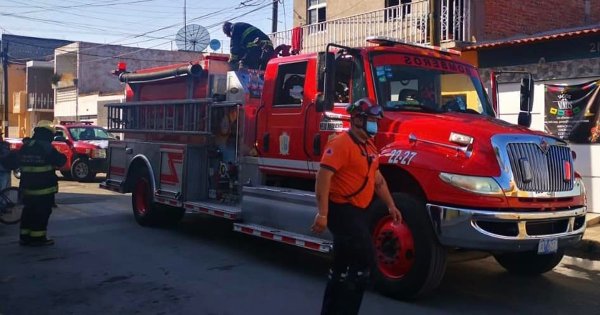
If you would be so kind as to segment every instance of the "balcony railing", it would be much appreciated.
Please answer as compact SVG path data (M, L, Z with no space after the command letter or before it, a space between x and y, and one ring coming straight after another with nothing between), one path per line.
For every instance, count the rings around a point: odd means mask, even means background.
M365 39L370 36L384 36L409 42L426 44L430 43L429 34L429 0L420 0L383 9L314 24L307 25L291 30L271 34L275 46L282 44L291 45L304 53L322 51L329 42L354 47L366 45ZM440 16L440 34L442 42L459 41L470 41L470 12L471 0L442 0ZM291 42L294 37L300 47L295 47Z
M40 110L54 110L54 95L51 93L28 93L28 102L27 109L31 111Z

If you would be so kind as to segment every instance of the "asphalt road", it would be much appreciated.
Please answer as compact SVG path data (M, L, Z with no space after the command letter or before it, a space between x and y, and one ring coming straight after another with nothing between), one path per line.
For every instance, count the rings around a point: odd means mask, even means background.
M318 314L325 282L328 259L293 247L269 242L233 232L231 223L204 216L188 216L178 227L171 229L142 228L135 223L130 210L130 196L111 193L97 188L97 183L82 184L70 181L60 181L59 205L51 218L49 232L56 241L56 246L41 248L25 248L18 245L18 226L0 225L0 314L309 314ZM433 295L414 302L396 301L370 291L365 297L360 314L565 314L599 314L600 262L567 257L556 270L540 277L524 278L509 275L491 259L450 264L442 285Z

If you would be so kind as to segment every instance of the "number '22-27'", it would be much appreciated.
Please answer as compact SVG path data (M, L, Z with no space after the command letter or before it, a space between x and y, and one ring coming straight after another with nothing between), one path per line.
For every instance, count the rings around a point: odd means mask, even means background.
M392 164L396 164L409 165L413 159L417 154L417 152L405 150L392 150L389 158L388 163Z

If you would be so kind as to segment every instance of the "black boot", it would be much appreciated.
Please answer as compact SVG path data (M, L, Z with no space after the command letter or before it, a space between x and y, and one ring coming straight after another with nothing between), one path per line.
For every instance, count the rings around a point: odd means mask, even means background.
M19 242L19 244L23 246L27 246L28 245L30 241L29 230L22 229L21 232Z
M28 246L37 247L53 245L55 243L53 239L45 238L46 237L37 239L32 239L25 245Z

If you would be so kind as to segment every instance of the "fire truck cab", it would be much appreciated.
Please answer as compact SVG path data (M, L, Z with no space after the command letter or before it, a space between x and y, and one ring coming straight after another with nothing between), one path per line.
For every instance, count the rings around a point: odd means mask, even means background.
M228 71L225 55L208 54L198 63L120 74L120 80L127 84L128 102L108 105L109 131L127 134L126 141L109 143L109 174L100 187L131 194L134 217L142 226L177 222L185 212L203 213L233 220L235 231L326 253L332 249L331 234L313 235L310 230L316 211L314 182L321 155L328 140L349 127L345 107L361 97L371 97L385 109L375 141L381 153L380 166L404 219L401 224L394 224L382 203L375 200L370 208L375 256L374 278L377 289L398 298L413 298L437 288L445 272L447 255L459 249L489 252L508 271L523 274L539 274L550 270L562 260L564 249L580 241L585 229L585 190L574 169L571 151L566 143L549 135L497 119L476 70L451 51L402 43L383 38L373 38L365 47L355 48L329 44L325 52L274 58L264 71ZM523 121L527 121L531 99L530 85L525 83L522 92Z

